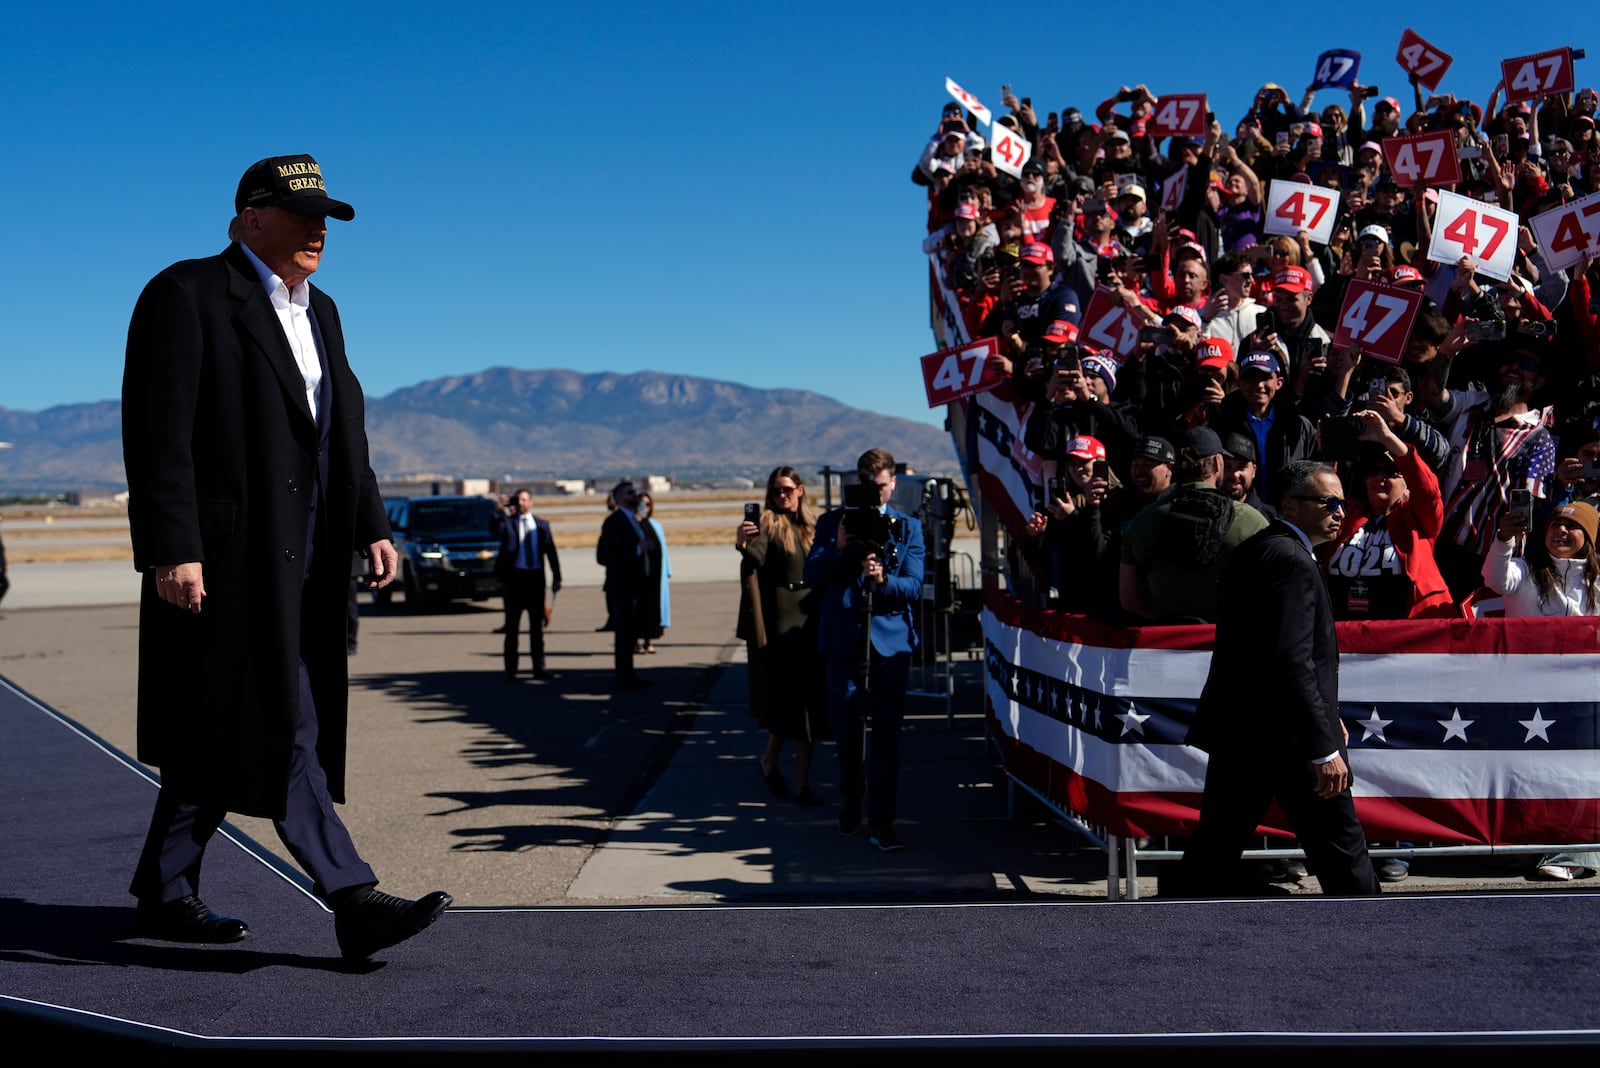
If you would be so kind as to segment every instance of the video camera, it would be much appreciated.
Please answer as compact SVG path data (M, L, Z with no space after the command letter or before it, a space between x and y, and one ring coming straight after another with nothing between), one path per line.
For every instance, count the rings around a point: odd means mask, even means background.
M844 511L842 522L843 529L850 541L850 550L862 557L871 554L878 555L887 571L895 566L898 540L904 536L904 519L888 516L879 510L879 489L874 485L846 483L842 488Z

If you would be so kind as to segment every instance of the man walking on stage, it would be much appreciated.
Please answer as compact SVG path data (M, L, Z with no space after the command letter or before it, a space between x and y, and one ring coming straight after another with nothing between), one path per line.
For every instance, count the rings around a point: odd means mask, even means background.
M1278 802L1306 855L1306 864L1326 895L1372 895L1380 889L1353 803L1345 730L1338 712L1338 647L1330 600L1312 550L1336 537L1345 511L1341 484L1332 466L1312 461L1296 461L1284 470L1281 517L1228 555L1219 580L1219 610L1210 669L1186 742L1210 754L1198 822L1182 863L1182 892L1194 896L1247 896L1261 888L1244 884L1239 870L1242 853L1274 799Z
M352 551L364 551L373 565L368 588L386 587L395 577L396 553L368 455L362 390L347 361L338 310L331 299L308 283L324 252L327 218L353 220L354 208L329 196L318 164L310 155L265 158L246 169L237 189L229 245L220 255L176 263L155 276L139 297L129 326L122 394L123 442L135 567L142 573L136 755L163 775L151 824L131 885L140 937L187 942L232 943L248 936L247 923L212 912L198 895L205 846L229 811L267 818L334 914L335 936L343 957L359 960L417 934L444 913L452 898L439 890L413 902L381 892L333 807L344 800L347 705L346 610Z

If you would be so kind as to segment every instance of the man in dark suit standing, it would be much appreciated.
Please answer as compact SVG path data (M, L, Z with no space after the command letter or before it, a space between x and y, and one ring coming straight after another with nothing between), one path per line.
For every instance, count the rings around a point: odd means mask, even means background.
M864 800L871 844L887 853L905 848L894 827L897 806L899 745L911 656L919 644L912 611L922 596L924 545L920 521L888 505L896 487L895 460L886 449L870 449L857 459L859 485L870 489L871 506L863 509L835 509L820 516L803 572L806 586L824 590L818 644L826 659L826 689L830 722L840 765L843 796L837 827L842 835L852 835L861 827ZM865 732L871 723L870 755Z
M135 567L142 573L136 755L163 773L151 825L132 882L139 936L186 942L235 942L249 934L245 922L211 912L198 895L205 845L229 811L268 818L335 916L336 940L344 957L359 960L418 933L441 915L452 899L439 890L413 902L375 890L377 877L357 851L333 806L344 799L347 704L346 606L352 551L365 551L372 564L370 589L391 583L398 561L368 456L361 388L347 361L337 307L307 280L320 264L328 217L350 221L354 208L329 196L316 160L305 155L266 158L249 167L238 184L229 247L217 256L175 263L152 279L140 296L130 321L122 396L123 442Z
M548 521L533 515L531 491L523 487L514 494L512 512L497 518L491 531L501 541L495 570L501 581L505 607L504 646L505 679L513 682L517 678L519 633L523 613L529 616L530 649L534 679L547 680L555 676L546 669L543 632L545 600L545 566L550 567L552 595L561 590L561 573L558 555Z
M1364 834L1354 810L1346 752L1347 734L1338 713L1338 646L1330 601L1313 554L1315 546L1335 539L1345 510L1341 486L1333 467L1315 461L1296 461L1284 470L1281 517L1229 554L1220 577L1220 606L1210 670L1186 742L1210 754L1199 820L1182 864L1184 893L1202 896L1235 896L1251 892L1240 876L1240 857L1273 800L1277 801L1306 855L1306 863L1326 894L1366 895L1380 892Z
M596 553L598 563L605 568L604 593L613 633L616 688L620 690L638 690L650 685L634 671L634 654L639 625L639 602L649 582L658 581L658 577L650 575L645 532L637 515L638 493L633 483L623 480L611 491L615 505L602 523Z

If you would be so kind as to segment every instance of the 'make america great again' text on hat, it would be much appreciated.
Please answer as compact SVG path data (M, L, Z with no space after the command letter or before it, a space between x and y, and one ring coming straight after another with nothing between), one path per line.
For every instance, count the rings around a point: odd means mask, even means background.
M258 208L276 206L299 215L310 216L329 216L342 221L354 220L353 206L329 197L319 165L310 154L264 158L250 166L241 178L235 198L236 215L247 207Z

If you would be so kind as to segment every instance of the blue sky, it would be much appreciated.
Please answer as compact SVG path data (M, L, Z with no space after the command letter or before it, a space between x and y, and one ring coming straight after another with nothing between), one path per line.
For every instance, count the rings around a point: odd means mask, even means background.
M240 172L260 156L308 152L320 160L332 195L356 205L355 222L334 222L318 283L339 302L352 362L369 395L494 366L686 373L758 386L808 388L860 407L931 423L916 358L932 349L922 240L926 194L907 177L941 110L947 74L997 110L1003 81L1044 111L1092 107L1121 84L1148 83L1155 92L1205 91L1230 129L1262 81L1279 81L1297 98L1320 51L1336 46L1362 52L1361 80L1398 96L1408 88L1392 56L1406 24L1456 57L1441 90L1484 102L1505 58L1585 42L1483 3L1431 7L1420 23L1366 13L1348 30L1317 24L1324 4L1274 10L1142 4L1102 16L1051 5L995 4L990 19L974 4L339 4L285 7L178 3L26 5L9 15L0 48L0 84L5 88L7 164L0 172L12 232L0 299L8 346L0 406L27 411L117 397L127 317L144 281L171 261L220 251ZM1577 65L1579 85L1600 82L1599 54Z

